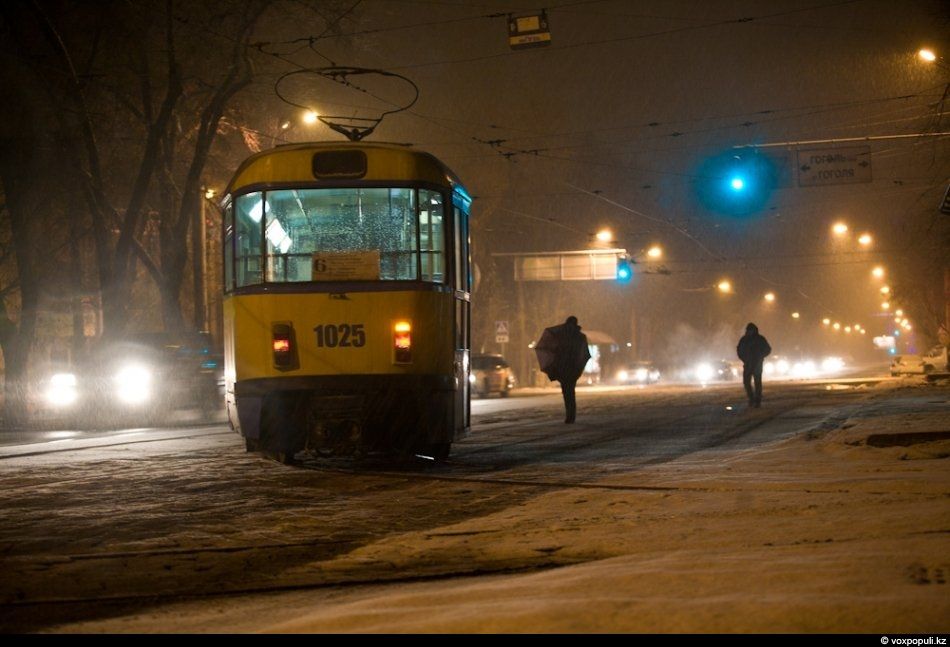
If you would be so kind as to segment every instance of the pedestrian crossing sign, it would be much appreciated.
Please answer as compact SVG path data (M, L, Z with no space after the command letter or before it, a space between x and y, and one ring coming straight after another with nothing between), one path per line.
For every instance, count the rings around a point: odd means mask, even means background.
M508 343L509 339L509 325L507 320L495 321L495 337L496 343Z

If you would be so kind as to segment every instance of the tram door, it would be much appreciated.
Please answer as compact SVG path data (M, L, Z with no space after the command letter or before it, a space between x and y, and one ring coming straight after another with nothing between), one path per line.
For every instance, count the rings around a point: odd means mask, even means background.
M454 206L453 213L454 256L455 352L455 375L458 386L455 396L455 425L457 430L470 428L470 413L471 387L469 379L471 325L469 251L468 217L458 206Z

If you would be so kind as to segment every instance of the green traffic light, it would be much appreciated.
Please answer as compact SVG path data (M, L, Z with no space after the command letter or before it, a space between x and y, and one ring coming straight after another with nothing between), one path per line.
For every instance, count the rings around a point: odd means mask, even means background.
M616 273L616 280L621 283L629 282L632 276L632 269L629 262L625 259L618 259Z

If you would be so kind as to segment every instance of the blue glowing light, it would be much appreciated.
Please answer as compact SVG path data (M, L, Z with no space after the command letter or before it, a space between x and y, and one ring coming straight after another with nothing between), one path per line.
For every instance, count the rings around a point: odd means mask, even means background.
M616 274L616 279L618 282L625 283L631 279L632 275L632 269L628 260L623 259L619 259L617 263Z
M731 188L736 191L740 191L744 188L745 184L744 180L740 177L733 177L730 182Z

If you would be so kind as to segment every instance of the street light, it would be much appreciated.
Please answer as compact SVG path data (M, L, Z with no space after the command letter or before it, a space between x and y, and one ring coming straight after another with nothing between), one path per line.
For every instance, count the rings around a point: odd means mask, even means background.
M884 276L885 272L884 268L880 266L877 266L872 269L872 275L876 278L881 278Z
M610 229L605 228L600 230L596 233L595 237L599 242L604 243L610 243L613 239L613 235Z
M834 322L834 324L832 326L835 331L840 330L841 326L839 322Z
M858 241L860 245L866 247L870 245L873 241L872 236L868 233L864 233L859 236Z
M731 283L727 280L723 280L718 283L717 287L720 292L725 293L732 293L732 287Z
M822 324L825 326L829 326L831 324L831 320L828 318L823 318L822 320Z
M647 254L648 257L655 259L661 258L663 254L662 248L658 245L653 245L648 249Z
M775 294L773 292L769 292L764 295L764 300L769 303L774 303L774 302L776 298Z
M791 314L791 317L794 319L799 319L800 317L800 313L796 311Z
M319 117L318 113L312 110L307 110L304 114L302 118L305 123L311 125L317 122Z
M890 303L886 301L884 302L882 302L881 305L882 310L886 311L889 310L890 306Z
M832 227L832 232L837 236L844 236L848 231L848 225L842 222L836 222Z
M890 289L889 286L885 285L880 288L880 293L886 295L890 293Z
M928 65L933 65L942 69L950 69L950 65L943 57L939 55L933 50L929 48L922 48L916 53L919 59Z

